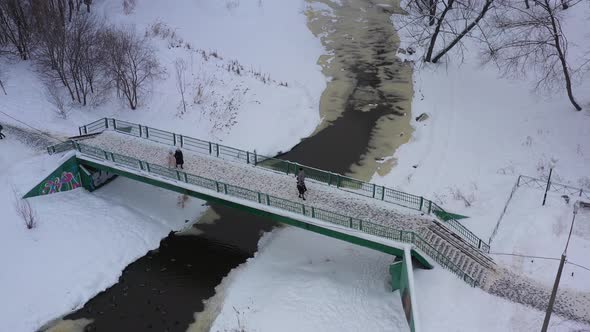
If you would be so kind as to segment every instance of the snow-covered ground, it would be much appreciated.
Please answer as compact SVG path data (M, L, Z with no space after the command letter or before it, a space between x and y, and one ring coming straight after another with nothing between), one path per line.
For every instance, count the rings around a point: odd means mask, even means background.
M124 15L119 0L95 1L94 8L110 22L134 25L138 31L154 31L151 27L159 22L162 29L174 31L176 37L156 36L152 39L169 76L153 85L153 91L136 112L115 100L91 109L73 110L67 120L60 119L51 109L30 63L2 61L7 96L0 95L0 111L43 129L63 135L74 135L76 126L107 115L247 149L269 154L288 148L313 131L319 120L317 108L325 80L316 64L322 46L305 27L304 1L212 1L140 2L132 15ZM462 222L484 239L489 237L518 174L543 176L554 165L554 181L587 187L590 180L590 118L588 111L574 112L563 94L541 95L531 92L531 82L501 79L494 68L480 66L474 55L467 53L464 63L416 67L412 110L414 117L426 111L430 117L426 122L414 122L415 133L411 141L396 152L397 166L385 177L375 176L374 181L441 201L447 210L471 216ZM29 331L54 318L81 306L90 297L115 282L123 267L152 248L171 230L182 228L186 218L194 218L202 211L198 201L183 210L176 207L176 195L119 178L93 195L79 190L30 200L41 217L37 229L28 232L12 208L12 184L23 193L57 165L57 159L32 150L10 137L0 143L0 201L2 205L0 268L0 330ZM212 331L225 331L241 326L258 331L296 330L318 331L339 330L397 331L407 329L398 294L389 292L389 256L298 229L286 228L263 237L258 255L232 272L220 287L226 296ZM415 270L418 308L423 331L518 331L539 330L544 313L470 288L446 270ZM540 192L518 189L492 245L492 251L559 257L572 208L554 197L544 209L537 206ZM173 62L182 57L189 64L192 90L204 82L209 89L209 98L190 106L188 114L178 116L180 98L174 87ZM547 285L554 276L556 262L497 256L497 260ZM570 11L566 28L574 57L585 44L584 21L589 9L582 6ZM571 261L588 267L588 237L586 216L580 215L570 247ZM562 286L586 291L590 272L567 264ZM583 107L590 108L590 80L576 81L575 91ZM553 316L551 326L554 331L584 330L588 327ZM215 106L232 100L240 102L239 112L220 112ZM223 69L235 59L245 68L240 74ZM277 82L262 83L257 73L267 74ZM458 196L460 191L472 204L468 208ZM0 114L0 122L15 123L11 119Z
M2 79L7 95L0 94L0 123L25 127L20 121L58 137L77 134L77 126L107 115L193 136L271 155L289 148L311 133L319 122L318 104L326 80L316 62L322 51L321 44L306 27L305 1L212 1L138 2L134 11L126 16L120 0L93 1L92 11L105 19L106 23L129 26L136 29L140 35L148 34L167 75L155 82L136 110L132 112L124 102L114 99L88 107L73 107L66 120L59 117L47 97L33 63L4 58L0 59ZM3 249L0 256L0 331L31 331L48 321L81 307L87 300L116 282L125 266L159 245L159 241L171 231L185 227L185 220L197 218L203 210L202 201L192 200L188 207L181 209L176 206L176 194L119 178L93 194L80 190L30 199L40 218L37 229L28 230L17 216L12 203L12 183L22 195L58 165L57 159L23 145L9 132L8 139L0 141L0 183L0 205L3 217L0 226L0 241ZM187 112L180 114L180 96L175 85L174 62L179 59L186 63L188 87Z
M532 81L499 78L496 68L480 65L475 53L466 53L465 61L460 64L452 62L435 66L420 65L415 68L412 110L414 118L425 112L431 117L424 122L412 122L416 131L410 142L398 149L395 155L397 166L385 177L374 176L373 181L438 200L448 210L470 216L463 223L484 239L490 236L518 175L547 176L550 167L555 167L553 180L588 189L590 157L590 80L576 80L575 92L586 111L574 112L564 93L548 95L531 91ZM539 331L544 317L543 312L470 288L447 271L439 269L415 271L418 307L423 331ZM252 330L294 329L306 330L307 320L292 321L285 325L278 323L271 328L263 317L282 317L289 312L308 309L303 305L295 309L282 307L282 297L260 298L248 290L252 285L251 278L270 289L269 294L281 293L283 287L299 280L304 263L287 264L283 262L297 261L297 254L311 244L306 242L294 253L281 251L291 241L302 241L310 236L297 229L292 231L301 235L294 240L292 234L281 231L274 235L271 242L265 244L261 254L233 273L223 308L214 326L214 332L238 326L233 306L243 315L241 322ZM519 188L509 207L492 247L492 252L513 253L559 258L565 244L572 214L572 205L565 205L559 196L550 195L550 203L541 208L542 191ZM546 285L551 285L559 262L545 260L494 255L497 261ZM572 61L585 52L582 48L588 45L583 28L589 7L583 5L569 11L566 24ZM584 254L588 249L587 217L580 212L568 252L571 262L590 267L590 259ZM566 265L562 287L587 292L590 271L571 265ZM323 284L323 291L308 301L315 301L325 294L341 294L349 291L347 301L355 302L356 283L337 283L340 279L334 277L330 288ZM350 250L358 249L332 239L317 237L322 244L314 249L312 261L338 256L331 251L332 246L342 246ZM589 330L590 326L566 320L554 315L549 326L551 331ZM378 261L379 253L367 252L366 264L376 264L369 268L379 272L382 284L387 284L389 278L386 270L389 260ZM391 324L374 328L380 331L398 331L399 314L392 314L387 318ZM366 280L364 268L355 270L351 280ZM320 288L321 281L305 279L309 288ZM472 205L467 207L457 193L462 193ZM349 302L341 301L338 309L347 310ZM280 278L273 270L279 263L282 269ZM279 286L272 283L277 277L285 280ZM356 317L342 315L352 325ZM319 271L330 268L322 265L313 269ZM318 323L311 330L320 330Z
M48 321L80 307L97 293L107 288L117 281L123 269L129 264L149 251L158 247L161 239L171 231L182 229L196 220L205 209L199 201L191 200L184 209L177 207L177 194L125 179L117 179L107 186L91 194L82 189L29 199L38 216L38 225L32 230L28 230L14 208L13 188L22 195L58 165L60 161L58 157L46 155L45 151L35 151L10 136L0 144L0 200L3 204L0 240L3 248L0 252L0 263L3 267L0 271L0 309L1 315L0 331L32 331Z
M0 110L39 128L67 135L75 135L78 126L106 116L118 118L213 141L222 141L226 144L271 155L288 149L313 132L320 120L318 110L319 98L325 86L325 78L316 62L323 50L320 43L306 27L305 1L205 1L179 0L171 4L167 2L139 2L131 15L125 15L120 0L102 0L93 2L93 11L109 23L134 27L139 34L149 35L161 64L166 71L165 77L155 81L137 110L131 111L124 102L115 98L95 107L79 107L72 110L67 120L63 120L53 111L55 107L46 98L43 84L35 73L35 66L30 62L0 60L4 85L8 94L0 99ZM181 97L176 87L174 62L178 59L185 60L187 83L187 112L180 115ZM0 121L14 123L14 121L0 114ZM201 87L201 97L196 96Z

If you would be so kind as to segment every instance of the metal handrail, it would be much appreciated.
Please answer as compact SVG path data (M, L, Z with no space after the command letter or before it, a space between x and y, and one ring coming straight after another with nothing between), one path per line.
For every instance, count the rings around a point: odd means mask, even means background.
M246 151L186 136L112 118L103 118L84 126L79 127L80 133L88 134L94 132L100 132L108 129L161 143L183 147L189 150L201 153L206 153L219 157L256 165L264 168L289 174L294 174L300 166L304 169L308 178L351 192L423 212L429 215L433 213L457 235L472 247L485 253L489 253L490 248L489 244L477 236L457 220L453 218L443 219L438 216L436 212L449 215L445 210L434 202L425 198L393 189L366 182L335 173L303 165L290 161L259 155L255 152ZM124 126L118 126L117 122ZM195 144L199 145L195 150ZM193 142L192 146L189 142Z
M71 142L75 149L81 154L96 159L113 163L121 167L149 173L169 180L178 181L206 189L213 190L221 194L248 200L252 202L277 208L341 226L368 234L396 241L411 243L431 257L441 265L454 273L471 286L478 286L478 282L450 260L450 258L435 248L418 234L412 231L401 230L352 217L331 211L277 197L264 193L237 186L158 165L77 142Z

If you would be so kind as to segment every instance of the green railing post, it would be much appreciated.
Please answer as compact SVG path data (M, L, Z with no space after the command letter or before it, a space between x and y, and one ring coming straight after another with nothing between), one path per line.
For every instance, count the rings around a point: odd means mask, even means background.
M139 137L143 137L142 132L142 127L139 123L138 125L139 133Z
M301 204L302 214L305 216L306 215L305 210L305 205L303 204Z
M349 217L349 228L353 228L353 221L352 217Z
M216 191L219 192L219 184L216 180L215 182L216 186Z
M266 195L266 201L267 205L271 206L270 205L270 201L269 196L268 194L264 194Z
M328 172L328 185L331 185L331 177L332 177L330 172L329 174Z
M258 203L262 203L261 200L261 193L259 192L257 192L258 199Z
M421 195L420 200L420 206L419 211L422 211L423 203L424 199Z
M382 191L381 200L384 200L385 192L385 188L386 187L382 186Z
M111 151L110 155L113 162L115 162L115 158L113 153Z
M144 170L143 163L141 160L138 160L138 163L141 170Z
M107 160L109 160L108 155L106 151L102 151L104 152L105 160L109 161Z
M182 148L184 144L184 138L181 134L180 137L180 144Z
M116 130L117 130L116 119L113 119L113 129Z
M175 133L171 133L173 134L173 146L176 146L176 134Z
M363 231L362 230L362 220L359 220L359 230Z
M256 167L257 163L257 153L255 149L254 151L254 164Z
M377 185L373 184L372 194L372 198L375 198L376 186Z
M287 161L286 164L286 173L288 176L290 167L290 162Z
M219 144L216 144L216 156L219 157Z
M313 206L311 208L311 214L312 218L315 218L315 210Z
M82 127L79 127L79 135L82 136Z
M84 134L88 134L87 127L85 124L84 129Z
M184 182L187 183L188 183L188 180L187 173L183 172L184 178Z
M211 156L212 152L212 143L210 142L208 142L209 148L209 153Z
M247 164L251 163L250 162L250 155L248 151L246 151L247 159Z
M227 194L227 184L224 183L223 186L224 184L224 193Z
M341 177L339 174L337 177L337 188L340 188L341 181Z
M146 138L149 138L149 127L146 126L145 129Z
M109 129L107 128L109 128L108 125L108 118L104 118L105 126L105 128Z
M429 200L428 214L431 214L432 205L432 201Z

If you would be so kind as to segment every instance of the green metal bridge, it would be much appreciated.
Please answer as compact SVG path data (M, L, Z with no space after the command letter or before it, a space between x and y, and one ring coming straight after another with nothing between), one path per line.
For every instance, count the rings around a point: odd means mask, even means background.
M104 118L79 128L79 135L66 142L49 147L48 152L52 154L73 150L76 154L71 160L81 167L80 183L92 191L92 177L98 173L115 174L187 195L241 209L304 229L397 256L403 256L404 248L409 249L412 256L426 268L432 268L431 259L454 273L471 286L482 286L495 265L488 255L489 245L467 229L449 213L433 202L425 198L333 173L266 156L141 125L110 118ZM310 182L310 200L297 201L293 177L299 167L303 167ZM182 147L185 157L185 170L166 167L166 156L172 147ZM31 192L29 196L43 193Z

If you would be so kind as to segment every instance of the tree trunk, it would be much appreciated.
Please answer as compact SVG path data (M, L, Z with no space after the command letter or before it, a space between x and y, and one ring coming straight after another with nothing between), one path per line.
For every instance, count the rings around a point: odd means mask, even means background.
M548 0L545 0L546 9L550 17L552 33L555 45L562 68L565 80L567 93L568 97L570 101L577 111L583 110L575 100L573 94L571 81L569 72L564 51L562 50L561 41L559 37L559 31L557 25L556 19L552 8L548 2Z
M437 63L439 59L449 51L465 36L474 28L485 15L491 6L494 0L486 0L485 4L479 14L474 21L469 24L449 45L438 53L432 60L433 63Z
M435 24L436 14L436 8L438 1L439 0L429 0L430 7L429 14L429 26L433 26Z
M448 2L446 6L438 20L437 24L431 38L430 44L427 53L425 57L425 62L430 62L437 37L440 31L442 23L443 23L446 15L451 8L455 0L448 0Z

